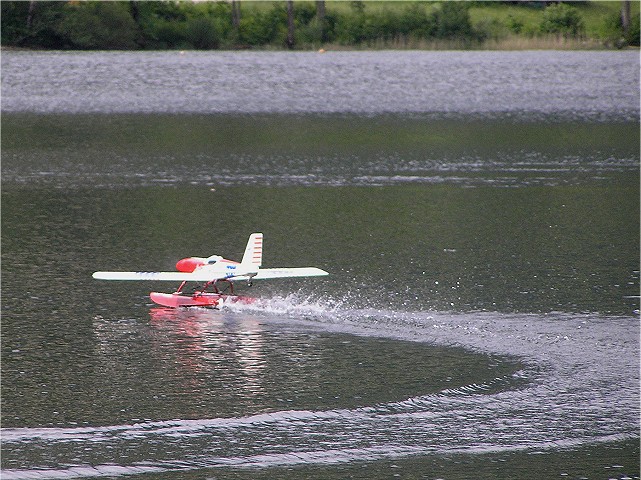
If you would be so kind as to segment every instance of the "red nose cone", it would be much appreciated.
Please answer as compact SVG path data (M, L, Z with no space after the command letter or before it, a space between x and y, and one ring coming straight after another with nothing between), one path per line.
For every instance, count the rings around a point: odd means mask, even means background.
M178 261L176 265L176 269L181 272L189 273L193 272L196 268L205 264L202 258L190 257L189 258L185 258Z

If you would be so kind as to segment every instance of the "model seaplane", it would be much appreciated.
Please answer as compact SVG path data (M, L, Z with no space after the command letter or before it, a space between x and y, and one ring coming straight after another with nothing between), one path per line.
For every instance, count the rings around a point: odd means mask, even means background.
M93 273L93 278L101 280L140 281L167 281L182 282L176 291L172 293L150 292L150 298L157 304L168 307L184 307L193 306L216 307L225 303L252 303L256 299L235 295L233 281L246 281L250 287L254 280L300 277L308 277L329 275L327 271L314 267L278 268L262 268L263 237L262 233L254 233L250 236L241 262L232 261L217 255L206 257L190 257L179 260L176 265L177 272L143 272L101 271ZM191 293L183 293L185 285L189 282L196 282L202 284ZM222 285L226 288L221 291Z

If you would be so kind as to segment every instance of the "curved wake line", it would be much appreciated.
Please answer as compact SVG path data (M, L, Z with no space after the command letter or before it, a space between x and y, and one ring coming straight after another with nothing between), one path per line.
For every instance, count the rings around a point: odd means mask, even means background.
M153 473L183 472L227 467L244 468L290 467L307 464L332 465L363 460L373 461L419 455L426 455L442 453L432 449L407 446L402 448L392 445L383 445L369 448L314 451L299 451L282 454L267 454L244 457L236 457L226 458L216 457L201 459L191 464L187 461L162 462L158 465L118 465L113 463L98 465L80 465L64 469L53 468L23 469L8 469L0 470L1 479L10 480L53 479L72 479L77 478L126 476ZM544 451L554 449L570 449L589 444L610 443L636 439L639 436L620 434L570 440L562 442L553 441L535 446L527 446L506 448L474 446L467 448L450 449L443 453L452 454L479 454L502 453L509 451Z
M0 430L5 451L14 459L12 463L3 458L3 465L14 467L1 470L2 478L66 478L131 475L142 473L226 467L231 468L278 466L306 463L325 464L431 454L472 453L573 448L588 443L600 443L638 438L639 319L565 314L532 315L476 313L401 312L346 308L347 302L336 301L332 307L292 295L257 305L231 307L228 312L191 311L183 315L228 315L240 319L250 315L251 319L329 331L416 341L520 358L524 367L510 376L479 384L473 383L427 395L367 407L321 411L281 411L241 417L186 420L182 419L97 427L49 428L10 428ZM23 458L42 458L42 450L50 452L48 465L24 465ZM129 465L121 465L113 451L133 452ZM199 456L185 457L185 452L204 452ZM62 470L59 465L77 465Z
M482 394L496 385L508 385L511 377L497 377L491 381L481 384L472 384L443 390L432 394L410 398L397 402L351 409L337 409L321 411L297 410L289 410L251 415L244 417L184 420L179 419L107 426L59 428L54 427L34 428L7 428L1 429L2 440L4 444L30 441L63 443L83 441L90 442L108 442L117 439L138 439L144 436L192 436L201 432L221 431L252 427L266 427L272 424L293 424L301 422L353 419L358 416L365 417L410 414L418 409L426 409L448 397L454 400L459 397ZM526 375L522 370L510 376L517 377Z

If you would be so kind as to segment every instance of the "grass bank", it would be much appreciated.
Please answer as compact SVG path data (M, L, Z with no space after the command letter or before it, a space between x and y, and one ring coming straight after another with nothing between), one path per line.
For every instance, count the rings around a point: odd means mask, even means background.
M311 45L309 49L327 51L379 50L425 50L436 51L459 50L482 50L505 51L530 50L606 50L610 48L602 42L596 39L566 38L552 35L545 36L527 37L515 35L508 35L501 38L493 38L481 41L469 41L457 39L437 39L431 40L407 38L397 38L389 40L378 40L366 45L350 46L336 43ZM637 47L625 47L629 48L639 48Z

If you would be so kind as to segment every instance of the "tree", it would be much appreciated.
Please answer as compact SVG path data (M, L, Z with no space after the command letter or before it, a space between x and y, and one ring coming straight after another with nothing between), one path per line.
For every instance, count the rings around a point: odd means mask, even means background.
M293 49L295 41L294 38L294 11L293 0L287 0L286 7L287 5L287 31L286 44L289 49Z
M218 48L219 44L219 40L216 28L212 21L204 17L199 17L188 20L186 32L187 39L194 48L203 50L214 49Z
M327 41L326 23L325 14L325 0L316 0L316 17L319 25L320 31L320 41L323 42Z
M64 16L65 3L57 1L44 2L0 1L1 11L1 28L2 44L26 47L53 48L62 49L71 47L68 40L58 32L58 26Z
M622 2L621 17L621 21L623 29L624 36L629 33L630 25L630 15L631 17L630 0L625 0Z
M28 13L26 23L27 28L29 29L32 27L34 12L35 12L36 2L35 0L30 0L29 5Z
M231 0L231 9L232 27L237 40L240 36L240 27L241 17L240 4L240 0Z
M640 46L641 35L640 32L640 15L636 14L631 20L629 30L625 38L628 44L632 46Z
M468 6L465 2L442 2L440 10L435 12L436 18L436 35L441 38L453 38L455 37L468 38L472 35L473 31L470 21L469 15Z
M136 25L126 4L119 2L87 2L74 5L66 5L66 15L58 27L58 32L67 38L76 48L89 49L130 49L136 47L135 41L137 34Z
M20 45L21 43L28 34L27 20L29 5L25 2L11 2L6 1L0 2L1 14L0 16L1 24L0 32L2 37L2 45Z
M274 3L270 11L256 10L246 13L241 20L240 29L241 36L240 40L249 46L259 46L268 44L278 39L285 44L285 34L280 32L286 32L287 16L286 7L281 3Z

